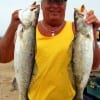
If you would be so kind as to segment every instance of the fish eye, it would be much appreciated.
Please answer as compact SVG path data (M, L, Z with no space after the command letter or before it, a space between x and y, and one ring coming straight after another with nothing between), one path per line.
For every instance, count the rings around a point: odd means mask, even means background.
M36 7L33 7L29 10L32 11L36 9Z

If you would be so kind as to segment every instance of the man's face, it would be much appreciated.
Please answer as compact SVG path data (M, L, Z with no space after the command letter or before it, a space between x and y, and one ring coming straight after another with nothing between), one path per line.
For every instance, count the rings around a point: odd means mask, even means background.
M42 10L43 10L43 16L45 21L46 20L46 21L52 21L58 23L64 20L65 17L65 9L66 9L66 4L65 1L63 2L58 0L58 1L57 0L51 0L51 1L49 0L44 1L41 6L42 6ZM59 1L59 2L58 1Z

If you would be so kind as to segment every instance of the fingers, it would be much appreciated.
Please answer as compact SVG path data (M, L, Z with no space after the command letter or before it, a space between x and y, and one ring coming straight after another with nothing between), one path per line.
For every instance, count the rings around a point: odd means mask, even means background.
M33 3L32 5L36 5L36 1L34 2Z
M94 13L94 12L95 11L91 10L86 14L91 15L95 14Z
M92 11L91 9L87 14L85 21L87 24L93 24L93 26L95 29L99 29L97 28L100 27L100 22L94 13L93 9Z
M21 23L18 16L19 10L15 10L12 14L11 22L10 23L12 27L13 25L13 27L17 28L17 26Z
M35 7L36 5L36 1L32 3L31 6L31 7Z
M95 15L93 10L90 10L87 14L86 19L87 20L85 20L87 24L91 24L97 21L97 17Z
M15 20L19 20L20 21L18 16L19 14L19 12L21 9L17 10L15 10L12 14L12 19Z
M18 15L18 10L17 10L12 13L13 16Z
M12 18L14 19L18 19L18 14L19 10L17 10L12 13Z

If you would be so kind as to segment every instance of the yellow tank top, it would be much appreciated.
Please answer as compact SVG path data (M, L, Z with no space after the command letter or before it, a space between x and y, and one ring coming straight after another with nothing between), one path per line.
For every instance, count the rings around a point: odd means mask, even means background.
M35 74L33 78L32 82L30 86L28 94L29 96L29 100L72 100L75 94L75 92L72 86L72 84L70 80L69 70L71 59L71 46L70 46L74 37L74 35L72 29L72 23L67 21L63 29L60 33L55 36L51 37L49 37L42 35L39 31L37 27L36 34L37 51L36 54L36 65Z

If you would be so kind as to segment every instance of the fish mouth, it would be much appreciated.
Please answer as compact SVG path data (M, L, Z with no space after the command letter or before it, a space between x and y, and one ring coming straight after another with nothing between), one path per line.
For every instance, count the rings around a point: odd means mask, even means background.
M37 12L40 8L40 5L39 4L37 5L35 1L30 7L30 10L33 11L35 9L37 9Z
M86 13L86 9L84 5L82 5L80 9L74 8L74 11L78 13L79 15L84 16Z
M37 5L33 6L32 8L32 5L30 9L31 11L36 10L38 11L40 9L40 5Z

